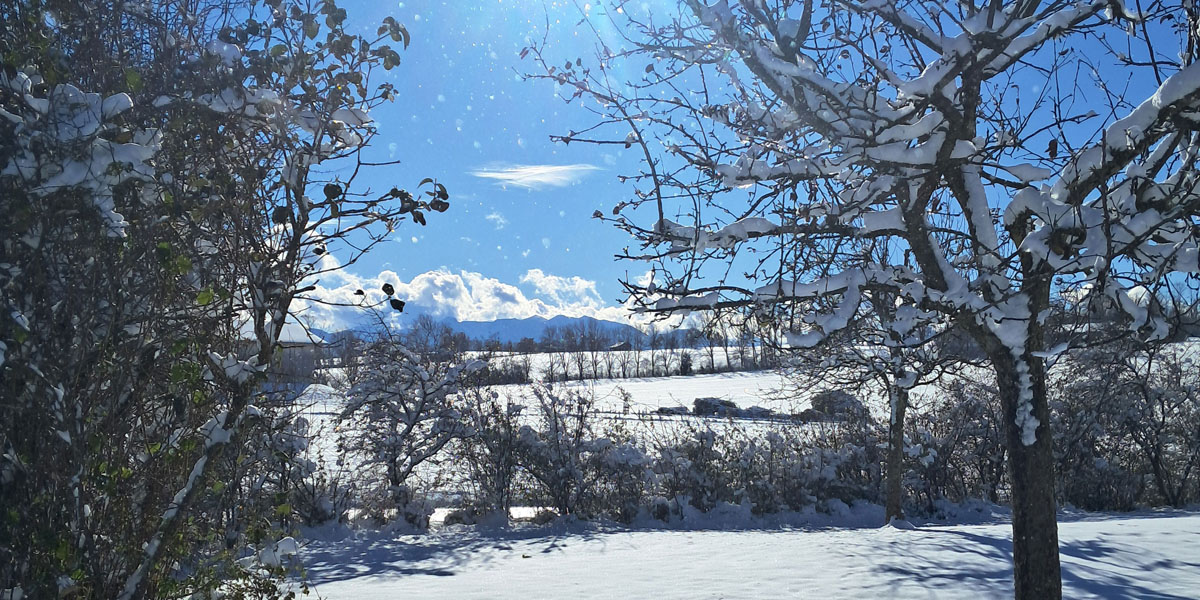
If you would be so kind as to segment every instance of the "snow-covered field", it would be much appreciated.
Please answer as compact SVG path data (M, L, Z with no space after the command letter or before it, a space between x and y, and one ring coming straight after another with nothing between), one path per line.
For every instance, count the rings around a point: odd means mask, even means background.
M607 412L620 412L623 408L619 388L631 396L630 408L634 412L652 412L660 407L684 406L690 409L695 399L701 397L714 397L734 401L741 409L757 405L781 412L795 412L808 407L807 401L797 399L788 389L795 386L776 371L756 371L650 378L608 379L561 382L552 384L552 389L574 391L594 398L598 409ZM297 404L308 414L330 414L338 412L344 407L344 400L339 392L325 385L312 385L297 400ZM500 394L517 400L527 395L527 385L504 385L493 388Z
M703 529L622 529L578 523L498 529L453 527L423 536L392 536L376 532L338 541L315 541L301 551L310 582L319 596L333 600L369 600L403 598L504 599L579 598L731 599L738 598L951 598L1012 598L1011 529L1001 515L959 519L978 524L928 525L909 530L866 526L882 517L877 507L834 517L812 516L793 526L730 517L724 525L717 516ZM1200 514L1174 511L1123 515L1065 515L1060 527L1065 598L1195 599L1200 592Z
M605 411L621 411L623 407L618 387L631 395L631 411L653 411L660 407L684 406L690 409L695 399L701 397L716 397L733 401L742 409L757 405L784 412L802 409L808 405L795 408L796 403L783 392L789 383L779 374L772 371L758 371L669 377L589 380L554 383L554 389L576 391L594 398L598 409ZM498 386L499 393L520 397L524 385Z
M752 518L736 507L704 515L684 526L648 521L632 528L579 522L497 528L458 526L440 527L425 535L401 535L368 529L311 531L301 557L317 597L333 599L450 598L534 599L539 598L1008 598L1012 596L1011 528L1003 509L989 508L981 513L960 511L947 522L929 523L913 529L880 528L882 509L863 505L836 515L812 514ZM1200 598L1200 512L1163 511L1113 515L1063 514L1060 531L1065 598ZM554 385L592 395L602 412L623 411L620 388L629 393L631 412L651 412L660 407L690 406L696 397L720 397L745 408L757 405L788 414L806 408L786 379L771 371L678 377L568 382ZM311 420L327 425L344 400L334 389L314 385L303 397ZM519 400L523 393L521 386L503 386L497 390Z

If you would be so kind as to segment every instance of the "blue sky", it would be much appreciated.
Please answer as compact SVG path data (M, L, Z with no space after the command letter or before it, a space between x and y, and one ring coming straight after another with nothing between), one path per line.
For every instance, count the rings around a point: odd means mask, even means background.
M380 132L364 156L367 161L399 160L399 165L372 169L358 179L358 191L413 187L426 176L438 179L451 193L451 210L431 216L427 228L406 223L388 241L345 273L320 282L327 298L352 303L354 289L377 290L381 282L391 283L416 310L467 320L582 314L622 319L620 278L643 276L649 265L612 258L632 241L622 232L590 218L597 209L606 212L633 193L632 186L618 181L618 176L639 171L639 155L618 145L554 144L549 137L591 127L595 119L582 100L569 105L556 95L552 81L522 79L521 74L538 70L533 60L520 58L521 50L544 36L552 64L580 57L588 64L596 54L596 33L580 20L586 17L614 49L620 49L602 14L609 0L410 0L386 3L344 0L350 24L371 38L385 17L393 16L407 27L413 39L398 68L377 74L375 82L395 84L399 99L372 111ZM675 0L647 0L625 8L664 16L679 9ZM1103 69L1109 59L1095 40L1073 40L1079 51L1093 57ZM309 316L315 326L327 329L341 326L346 313L322 314L315 308ZM1155 86L1144 74L1126 79L1120 68L1111 76L1146 93ZM1099 124L1113 116L1079 125L1079 140L1094 139ZM1035 95L1045 78L1023 73ZM629 80L645 76L635 65L630 65ZM1100 102L1082 91L1076 103ZM613 132L611 139L622 139L625 132Z
M399 160L400 165L373 169L358 179L360 189L412 188L424 177L435 177L451 193L451 210L431 216L427 228L408 223L352 269L345 280L369 287L378 276L399 286L412 300L446 316L477 319L559 313L590 313L617 305L620 295L619 277L647 267L611 258L629 242L625 234L590 218L596 209L607 211L633 190L616 177L638 170L637 155L620 147L552 144L548 137L591 125L592 116L577 103L569 105L555 95L553 82L522 80L520 74L536 69L532 59L520 60L521 49L548 33L553 56L593 57L595 35L576 30L582 12L600 10L586 3L521 0L419 0L394 3L344 1L351 25L372 36L382 19L390 14L406 26L413 38L400 66L375 79L395 84L399 99L371 112L380 130L365 158L370 161ZM444 303L502 304L511 298L514 308L444 307ZM496 289L485 299L470 295L476 285Z

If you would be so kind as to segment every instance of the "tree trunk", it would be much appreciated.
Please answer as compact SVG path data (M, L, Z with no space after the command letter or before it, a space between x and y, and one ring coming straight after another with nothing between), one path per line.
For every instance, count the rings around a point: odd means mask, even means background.
M1027 354L1018 358L1002 354L993 358L1004 415L1009 470L1012 487L1013 552L1015 595L1016 600L1059 600L1062 596L1054 485L1054 465L1044 367L1041 361ZM1032 403L1032 416L1037 419L1034 443L1026 445L1024 428L1018 420L1025 403Z
M907 389L897 386L893 380L888 382L891 413L889 428L889 442L886 473L885 523L890 523L894 519L904 519L902 506L903 496L902 484L904 469L904 422L910 394Z

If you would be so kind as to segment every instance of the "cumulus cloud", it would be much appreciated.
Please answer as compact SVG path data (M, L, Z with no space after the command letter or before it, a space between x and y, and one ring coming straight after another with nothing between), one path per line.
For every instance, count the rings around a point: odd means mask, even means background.
M528 189L541 189L547 187L562 187L576 183L582 180L589 172L599 170L596 166L588 164L572 164L568 165L502 165L477 169L469 173L477 177L495 180L500 185L511 185Z
M419 274L405 282L394 271L385 271L371 278L340 270L325 274L305 299L298 299L294 304L295 312L308 326L330 332L370 325L375 318L360 306L364 304L382 304L387 300L381 289L384 283L392 284L396 297L407 303L404 315L383 307L379 313L392 324L401 325L412 318L408 315L423 313L440 318L453 318L460 321L487 321L510 318L520 319L536 316L547 318L559 315L575 317L584 316L627 322L629 318L625 308L606 305L597 291L595 282L578 277L563 277L546 274L539 269L529 270L519 282L531 286L534 294L527 294L516 286L476 272L441 269ZM323 267L337 266L331 259L323 259ZM356 290L363 290L363 295L356 294Z
M576 276L566 277L550 275L537 268L529 270L520 278L520 282L532 286L538 294L547 298L557 305L579 305L599 308L605 306L596 288L596 282Z

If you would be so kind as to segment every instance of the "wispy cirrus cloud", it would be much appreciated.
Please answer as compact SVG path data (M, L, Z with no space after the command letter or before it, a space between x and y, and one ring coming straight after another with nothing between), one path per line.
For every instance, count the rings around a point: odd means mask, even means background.
M496 230L502 229L510 223L503 215L498 212L493 212L484 218L493 224Z
M590 172L600 170L597 166L586 164L570 164L568 165L498 165L472 170L470 174L477 177L494 180L500 185L511 185L528 189L540 189L548 187L562 187L578 183Z

